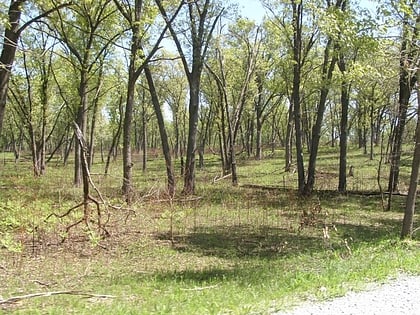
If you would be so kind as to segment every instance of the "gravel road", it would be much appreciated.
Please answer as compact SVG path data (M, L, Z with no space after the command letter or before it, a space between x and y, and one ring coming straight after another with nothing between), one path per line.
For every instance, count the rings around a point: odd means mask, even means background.
M366 315L420 315L420 276L409 276L405 275L397 278L397 279L381 285L372 284L371 289L361 292L350 292L343 296L330 301L320 302L307 302L290 311L273 313L273 315L307 315L311 314L316 315L357 315L361 314Z

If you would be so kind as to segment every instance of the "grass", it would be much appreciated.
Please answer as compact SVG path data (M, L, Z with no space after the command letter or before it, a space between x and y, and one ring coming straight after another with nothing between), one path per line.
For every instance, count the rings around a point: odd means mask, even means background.
M218 161L208 156L205 168L197 172L198 198L185 199L178 195L173 204L164 199L165 182L161 159L150 161L146 173L135 170L138 200L129 208L121 202L118 191L120 186L119 165L114 163L109 177L101 175L103 165L95 163L93 179L111 204L120 208L107 208L110 217L107 227L112 237L101 239L81 225L73 228L64 243L60 242L65 227L82 216L79 210L62 219L46 218L51 212L62 213L81 201L81 190L71 186L71 167L49 165L46 177L32 178L29 162L2 164L0 171L0 279L0 295L4 298L38 292L69 291L73 294L36 297L0 307L0 313L25 314L181 314L265 314L290 307L305 299L325 299L344 294L347 290L359 290L371 281L385 281L402 273L420 274L420 245L417 234L412 241L398 241L405 198L395 197L392 211L383 212L380 195L340 195L331 191L337 182L336 151L326 148L318 166L317 188L328 189L317 193L311 198L303 199L285 187L295 187L296 174L283 173L279 157L262 161L240 160L238 167L241 186L232 188L228 180L212 183L213 178L220 173ZM357 184L359 190L377 190L375 164L354 149L349 158L356 167L356 176L348 182ZM73 291L114 296L106 298L80 296ZM272 189L250 188L246 185L267 185Z

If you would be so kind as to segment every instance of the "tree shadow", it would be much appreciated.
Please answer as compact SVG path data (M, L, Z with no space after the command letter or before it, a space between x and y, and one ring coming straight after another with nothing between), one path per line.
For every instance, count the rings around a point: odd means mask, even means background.
M262 258L267 259L280 257L294 254L301 249L316 251L322 249L322 242L319 238L305 235L298 235L291 233L284 229L261 226L257 229L248 225L240 226L227 226L201 227L197 228L192 232L186 235L173 237L173 242L175 250L192 252L208 256L215 256L221 258ZM168 234L161 234L157 236L160 239L168 238Z

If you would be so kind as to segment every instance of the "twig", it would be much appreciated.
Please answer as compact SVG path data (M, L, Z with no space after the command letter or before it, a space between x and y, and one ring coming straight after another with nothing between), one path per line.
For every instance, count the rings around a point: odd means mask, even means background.
M200 196L194 196L196 197L181 198L177 198L161 199L151 200L151 203L157 203L174 202L189 202L201 200L204 197Z
M48 283L35 279L36 280L33 280L31 281L42 286L48 287L52 284Z
M8 298L9 299L0 300L0 305L6 304L10 304L18 302L25 299L28 299L36 297L47 297L55 295L80 295L89 298L94 298L92 297L101 298L114 298L117 296L107 295L95 294L83 292L81 291L54 291L50 292L43 292L24 295L20 296L16 296Z
M71 208L65 213L60 215L55 213L52 213L47 216L44 221L46 222L51 216L53 216L61 219L62 218L63 218L68 215L74 210L82 206L84 204L82 203L79 204Z

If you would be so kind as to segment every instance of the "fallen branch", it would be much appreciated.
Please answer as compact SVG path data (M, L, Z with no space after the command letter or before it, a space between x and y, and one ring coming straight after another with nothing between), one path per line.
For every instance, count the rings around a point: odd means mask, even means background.
M229 174L222 176L216 176L213 180L213 184L219 181L223 180L232 176L232 175L230 172Z
M209 289L217 288L219 286L217 285L213 285L209 286L201 287L190 288L180 289L183 291L201 291Z
M72 291L74 290L70 291L58 291L46 292L34 293L20 296L16 296L8 298L9 299L0 300L0 305L8 304L12 304L18 302L22 300L28 299L36 297L47 297L57 295L78 295L83 296L87 298L115 298L115 296L109 295L95 294L78 291Z
M174 202L189 202L198 201L204 198L201 196L194 196L192 197L183 198L161 199L152 200L149 202L153 203L157 203Z

